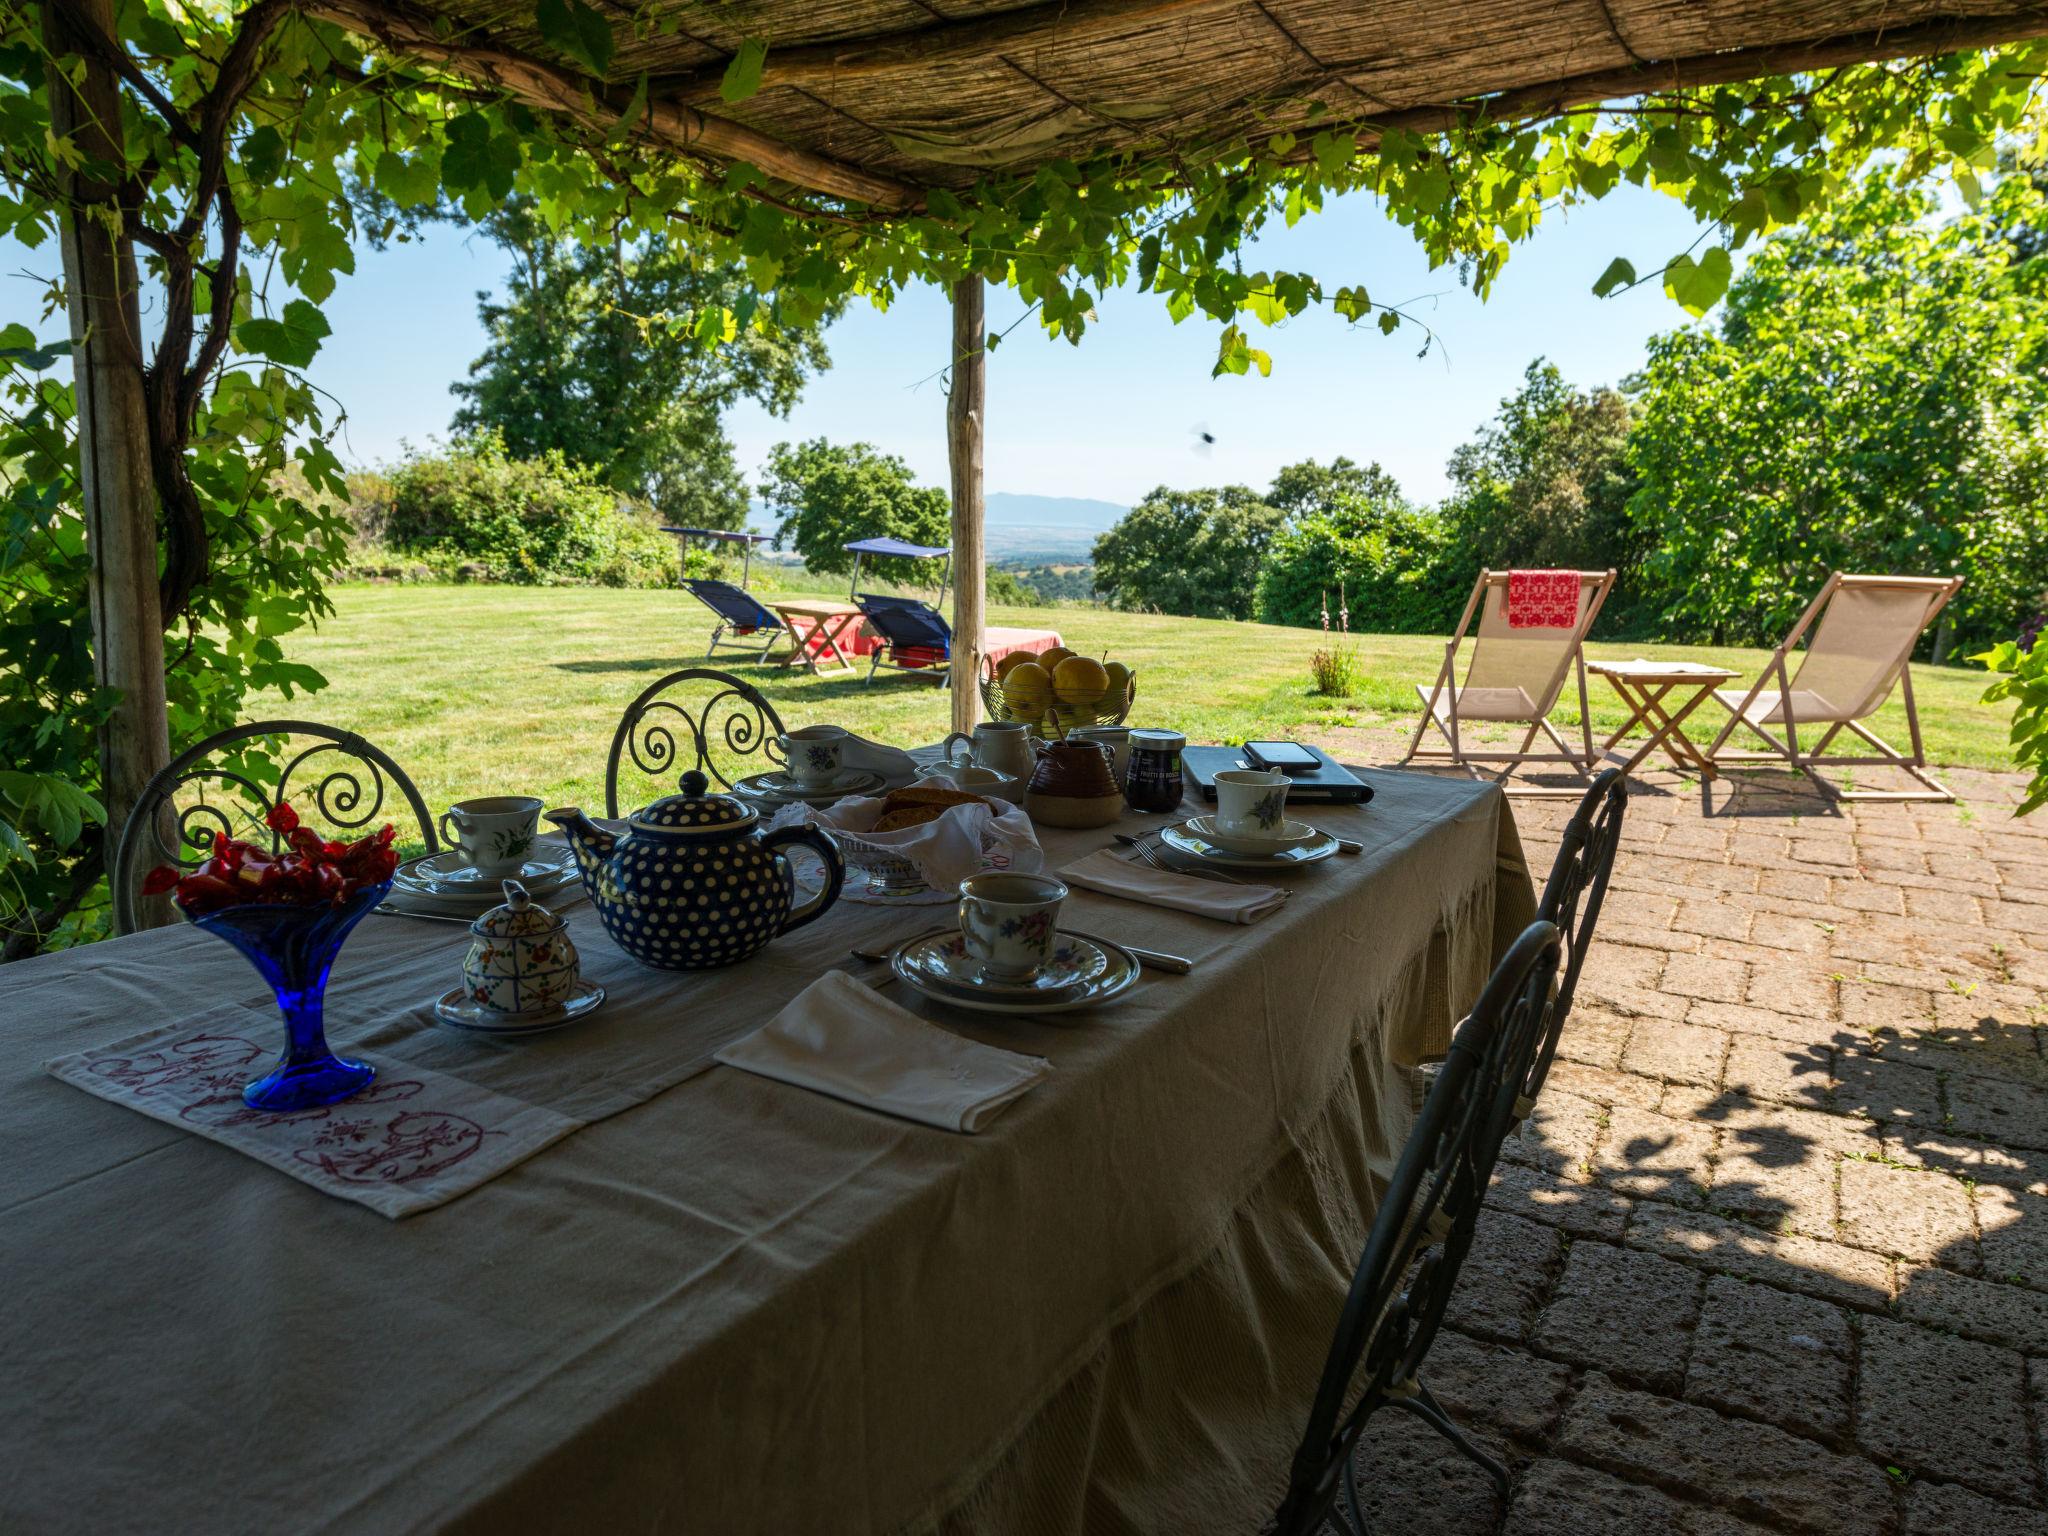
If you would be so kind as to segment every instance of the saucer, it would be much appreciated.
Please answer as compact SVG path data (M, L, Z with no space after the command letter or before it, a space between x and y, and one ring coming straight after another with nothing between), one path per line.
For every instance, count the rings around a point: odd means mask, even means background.
M501 1038L514 1038L552 1031L585 1017L605 1000L604 988L590 981L580 981L572 997L559 1007L534 1013L510 1014L478 1005L469 999L467 986L455 988L436 1001L432 1010L438 1023L470 1033Z
M1229 852L1257 857L1269 857L1311 844L1323 835L1311 825L1290 819L1283 820L1278 836L1257 838L1226 830L1217 825L1213 814L1203 814L1191 818L1184 824L1188 832Z
M1316 832L1312 840L1271 853L1250 854L1231 850L1196 831L1192 821L1185 824L1168 824L1160 829L1160 840L1176 853L1199 863L1231 868L1274 870L1320 862L1338 852L1339 840L1328 832Z
M502 879L517 878L536 900L579 877L573 849L565 843L543 842L537 844L518 872L510 876L487 876L475 868L460 850L449 850L404 862L393 875L393 894L439 901L471 901L482 899L492 906L503 900Z
M991 974L968 953L963 936L956 931L929 935L905 946L906 963L937 984L953 990L999 999L1022 1000L1064 997L1102 976L1110 967L1110 958L1100 947L1086 939L1065 933L1056 935L1053 952L1046 965L1027 977L1010 977Z
M1099 937L1068 933L1060 935L1063 943L1090 945L1104 957L1105 968L1091 979L1068 991L1039 997L1007 990L996 992L981 984L959 984L933 975L924 967L911 961L914 953L923 959L933 948L958 937L957 930L937 930L898 947L890 956L891 971L910 988L933 1001L960 1008L1008 1015L1045 1015L1069 1013L1097 1006L1125 993L1140 979L1139 962L1121 947Z
M864 794L883 786L884 780L881 774L864 769L842 768L830 781L819 785L801 784L790 776L786 770L775 770L744 776L734 783L733 790L737 794L778 804L796 802L811 804L828 803L851 795Z

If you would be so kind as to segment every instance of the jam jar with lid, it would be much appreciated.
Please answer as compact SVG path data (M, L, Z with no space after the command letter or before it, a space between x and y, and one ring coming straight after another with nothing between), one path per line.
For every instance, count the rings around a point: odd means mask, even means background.
M1129 732L1130 760L1125 790L1126 803L1135 811L1169 815L1179 808L1184 792L1181 752L1187 743L1184 733L1170 730L1138 728Z

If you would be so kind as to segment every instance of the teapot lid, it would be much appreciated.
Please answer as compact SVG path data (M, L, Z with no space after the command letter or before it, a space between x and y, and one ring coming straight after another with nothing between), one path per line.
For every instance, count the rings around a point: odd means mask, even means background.
M508 878L501 883L507 900L478 917L470 926L473 934L486 938L529 937L550 933L563 926L563 921L548 909L533 902L529 893L519 881Z
M628 823L633 829L685 835L742 830L758 821L758 813L731 796L708 792L708 779L701 771L685 772L680 781L681 793L661 798L633 815Z

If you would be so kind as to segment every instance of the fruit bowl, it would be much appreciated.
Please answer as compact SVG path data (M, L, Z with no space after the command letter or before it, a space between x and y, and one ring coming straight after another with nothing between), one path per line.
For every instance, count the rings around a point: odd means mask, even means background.
M979 680L982 702L989 718L998 721L1027 721L1034 735L1051 739L1063 739L1070 730L1088 726L1120 724L1126 719L1135 697L1135 677L1125 673L1121 694L1112 689L1089 702L1062 703L1055 692L1048 695L1042 708L1019 708L1020 701L989 671L985 670Z

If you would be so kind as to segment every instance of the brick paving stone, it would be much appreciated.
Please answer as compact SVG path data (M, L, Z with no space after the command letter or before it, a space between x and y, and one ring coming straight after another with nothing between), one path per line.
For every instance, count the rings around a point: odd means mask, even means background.
M1808 870L1766 869L1761 872L1759 886L1761 892L1823 907L1827 904L1829 893L1827 876Z
M1583 972L1580 989L1559 1039L1558 1058L1607 1069L1617 1067L1634 1021L1610 1012L1597 1002L1591 1001Z
M1923 1471L2010 1500L2028 1502L2037 1497L2027 1416L2025 1361L2017 1352L1912 1325L1872 1317L1862 1319L1857 1397L1857 1436L1864 1449L1910 1471Z
M1583 1168L1589 1162L1607 1116L1604 1107L1559 1089L1555 1091L1546 1086L1526 1120L1512 1133L1502 1147L1503 1158L1567 1177L1584 1177Z
M1631 1072L1612 1071L1570 1060L1555 1060L1542 1090L1545 1094L1557 1090L1599 1105L1625 1104L1644 1109L1656 1109L1666 1090L1663 1082Z
M1831 1027L1825 1020L1825 1007L1808 1012L1782 1013L1745 1004L1725 1004L1695 999L1687 1010L1684 1022L1716 1028L1731 1032L1765 1036L1776 1039L1804 1042L1827 1036Z
M1666 1089L1660 1110L1671 1118L1694 1119L1718 1128L1725 1134L1731 1131L1762 1131L1793 1137L1815 1149L1856 1156L1875 1155L1885 1144L1884 1128L1857 1117L1756 1100L1740 1092L1675 1086Z
M1631 1034L1620 1061L1623 1071L1675 1082L1709 1085L1718 1084L1729 1038L1723 1031L1703 1026L1660 1020L1641 1020Z
M1846 1158L1838 1165L1842 1241L1883 1254L1974 1272L1978 1267L1974 1218L1967 1189L1960 1182L1942 1176Z
M1593 1178L1625 1194L1687 1205L1700 1205L1710 1184L1714 1134L1708 1127L1628 1107L1616 1105L1606 1110L1607 1126L1593 1160Z
M1362 1511L1372 1530L1415 1533L1419 1536L1491 1536L1501 1517L1499 1501L1488 1478L1424 1423L1405 1413L1388 1410L1373 1416L1355 1454ZM1482 1434L1476 1437L1488 1451L1498 1452L1499 1447ZM1325 1530L1336 1531L1336 1525L1326 1522Z
M1662 991L1691 998L1723 1002L1736 1002L1742 1000L1747 980L1747 970L1742 962L1698 954L1673 954L1667 957L1659 987Z
M2048 1354L2048 1296L2019 1284L1967 1277L1939 1267L1902 1267L1898 1280L1898 1311L1905 1319L2031 1354Z
M2048 1198L2000 1187L1980 1185L1975 1193L1982 1244L1985 1275L2048 1290Z
M1662 973L1666 957L1663 950L1647 948L1613 941L1603 924L1596 932L1596 941L1588 954L1581 973L1581 987L1591 986L1618 985L1649 990L1656 987Z
M1851 1418L1852 1335L1847 1313L1824 1301L1717 1274L1709 1279L1684 1381L1683 1395L1691 1401L1741 1416L1761 1419L1787 1429L1832 1440L1846 1432Z
M1703 936L1742 941L1748 938L1752 914L1736 906L1708 901L1685 900L1680 902L1671 924L1674 929Z
M1898 1033L1886 1032L1877 1038L1884 1056L1937 1071L2048 1085L2048 1063L2040 1054L2036 1032L2030 1024L2009 1022L1974 1011L1968 1018Z
M1888 1053L1853 1047L1837 1051L1833 1069L1835 1084L1832 1108L1839 1113L1867 1116L1873 1120L1911 1124L1928 1129L1938 1129L1944 1124L1939 1077L1934 1071L1893 1059Z
M1660 1490L1565 1461L1547 1459L1534 1464L1520 1482L1501 1536L1643 1536L1647 1533L1667 1533L1671 1536L1762 1536L1763 1528L1708 1507L1684 1504Z
M2042 1536L2048 1525L2041 1512L1991 1500L1957 1485L1917 1481L1908 1488L1906 1496L1906 1536Z
M1522 1340L1561 1264L1564 1236L1554 1228L1498 1211L1483 1212L1451 1301L1447 1317L1461 1330L1494 1339Z
M1767 1124L1723 1128L1707 1202L1715 1211L1732 1213L1773 1230L1789 1229L1812 1237L1831 1238L1835 1235L1837 1156L1833 1148Z
M1903 892L1908 917L1941 919L1965 923L1981 922L1981 911L1976 897L1967 893L1933 888L1906 888Z
M1754 966L1742 1001L1749 1005L1784 1012L1804 1013L1819 1018L1832 1018L1837 969L1826 961L1796 963L1788 955L1785 962L1770 967Z
M1550 1435L1560 1420L1571 1391L1571 1370L1568 1366L1446 1329L1438 1333L1422 1367L1422 1380L1460 1425L1482 1423L1525 1440L1538 1441Z
M2048 1154L2015 1149L1943 1133L1893 1127L1885 1139L1886 1156L1892 1160L1988 1184L2048 1194Z
M1947 1086L1951 1127L1966 1134L2033 1149L2048 1149L2048 1088L1979 1077L1954 1077Z
M1753 914L1749 937L1752 943L1799 953L1819 953L1825 946L1825 936L1818 921L1810 916L1765 912Z
M1651 1253L1589 1241L1575 1242L1557 1288L1530 1336L1532 1348L1639 1382L1663 1393L1675 1392L1683 1379L1691 1333L1699 1313L1703 1279L1694 1269Z
M1828 1046L1816 1043L1803 1045L1778 1039L1737 1034L1733 1037L1723 1076L1724 1087L1756 1099L1765 1099L1807 1108L1822 1109L1829 1107L1832 1087L1832 1051Z
M1903 893L1897 886L1858 879L1843 878L1834 880L1828 903L1837 909L1883 913L1890 915L1904 915Z
M1598 1184L1572 1182L1534 1168L1503 1162L1497 1165L1487 1199L1489 1207L1551 1225L1576 1236L1620 1238L1627 1221L1631 1202Z
M1559 1433L1559 1449L1568 1456L1615 1473L1680 1488L1735 1515L1816 1533L1878 1532L1892 1529L1892 1496L1883 1470L1863 1457L1838 1453L1775 1427L1722 1416L1708 1409L1617 1386L1595 1373L1588 1376Z
M1625 1242L1703 1267L1861 1308L1882 1308L1892 1299L1892 1265L1886 1258L1835 1242L1792 1235L1773 1235L1748 1224L1703 1212L1688 1211L1645 1202L1630 1213Z
M1846 1023L1862 1026L1901 1028L1932 1017L1932 996L1927 989L1878 984L1867 979L1868 972L1847 979L1841 984L1838 1002L1840 1017Z
M2048 1469L2048 1359L2035 1358L2028 1361L2028 1386L2035 1434L2037 1463Z

